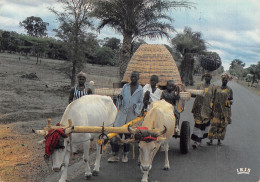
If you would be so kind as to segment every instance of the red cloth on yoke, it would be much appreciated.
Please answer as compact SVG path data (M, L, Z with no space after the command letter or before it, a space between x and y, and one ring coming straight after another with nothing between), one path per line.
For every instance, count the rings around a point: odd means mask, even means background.
M69 136L65 134L63 129L59 129L53 130L55 129L51 130L50 130L48 134L45 137L46 141L45 142L45 158L49 158L49 157L54 151L55 147L57 144L61 136L65 138L66 138Z

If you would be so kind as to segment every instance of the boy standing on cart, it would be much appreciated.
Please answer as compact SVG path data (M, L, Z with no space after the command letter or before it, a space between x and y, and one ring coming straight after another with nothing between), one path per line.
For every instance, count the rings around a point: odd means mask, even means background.
M133 71L130 78L131 82L124 85L120 95L119 96L119 105L118 107L119 111L117 115L114 123L114 127L120 127L126 124L136 118L140 113L143 106L143 91L142 86L138 84L139 76L139 72L135 71ZM119 145L111 141L111 145L113 154L113 156L108 159L108 162L117 162L120 160L119 155ZM122 162L128 162L128 158L127 156L130 150L130 144L124 144L124 153L122 157ZM125 134L125 139L131 138L131 134ZM120 137L122 137L122 134L120 134Z
M162 92L161 99L163 99L167 102L173 105L174 107L174 114L176 118L176 129L178 129L180 117L180 113L177 108L176 105L176 101L180 99L179 93L180 91L179 92L179 87L174 84L174 80L168 80L167 83L166 87L167 89Z

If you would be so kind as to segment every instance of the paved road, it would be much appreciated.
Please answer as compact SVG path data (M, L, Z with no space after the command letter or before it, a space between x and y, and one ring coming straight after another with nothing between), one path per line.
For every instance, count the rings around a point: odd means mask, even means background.
M207 146L203 141L203 146L195 150L191 149L189 153L185 155L179 153L179 140L172 138L170 145L169 158L171 167L168 172L163 170L164 160L164 152L158 152L154 160L152 169L150 172L149 181L152 182L213 182L256 182L260 181L260 97L250 92L243 87L231 81L228 85L233 89L234 95L234 103L232 107L232 113L233 117L232 124L228 126L226 137L222 146L212 145L214 146ZM137 160L132 159L126 164L121 162L112 164L107 162L108 155L102 158L102 168L99 177L94 177L89 181L110 182L133 182L141 180L142 174L137 164ZM71 182L85 182L83 168L76 170L77 166L72 166L71 171L77 171L79 175L75 176L74 172L70 172L68 180ZM181 115L181 120L185 120L190 121L192 130L193 126L193 120L190 112L194 99L192 99L185 104L185 110ZM250 174L237 174L237 168L250 168Z

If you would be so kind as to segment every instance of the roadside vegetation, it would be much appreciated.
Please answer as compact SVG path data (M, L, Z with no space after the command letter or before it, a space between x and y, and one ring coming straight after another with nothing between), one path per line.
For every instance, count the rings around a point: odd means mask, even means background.
M231 63L229 69L229 73L234 77L237 82L238 83L244 86L255 93L259 95L260 95L259 80L260 82L260 61L257 62L257 64L253 64L245 68L246 65L242 60L238 59L234 59Z

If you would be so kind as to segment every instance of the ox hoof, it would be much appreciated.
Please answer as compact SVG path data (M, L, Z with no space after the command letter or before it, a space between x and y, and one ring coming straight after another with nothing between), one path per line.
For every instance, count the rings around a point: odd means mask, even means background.
M169 167L164 167L164 170L168 171L169 169Z
M99 171L95 171L95 169L92 173L93 176L98 176L99 175Z
M86 175L85 176L86 181L87 180L91 178L92 175L90 174Z

